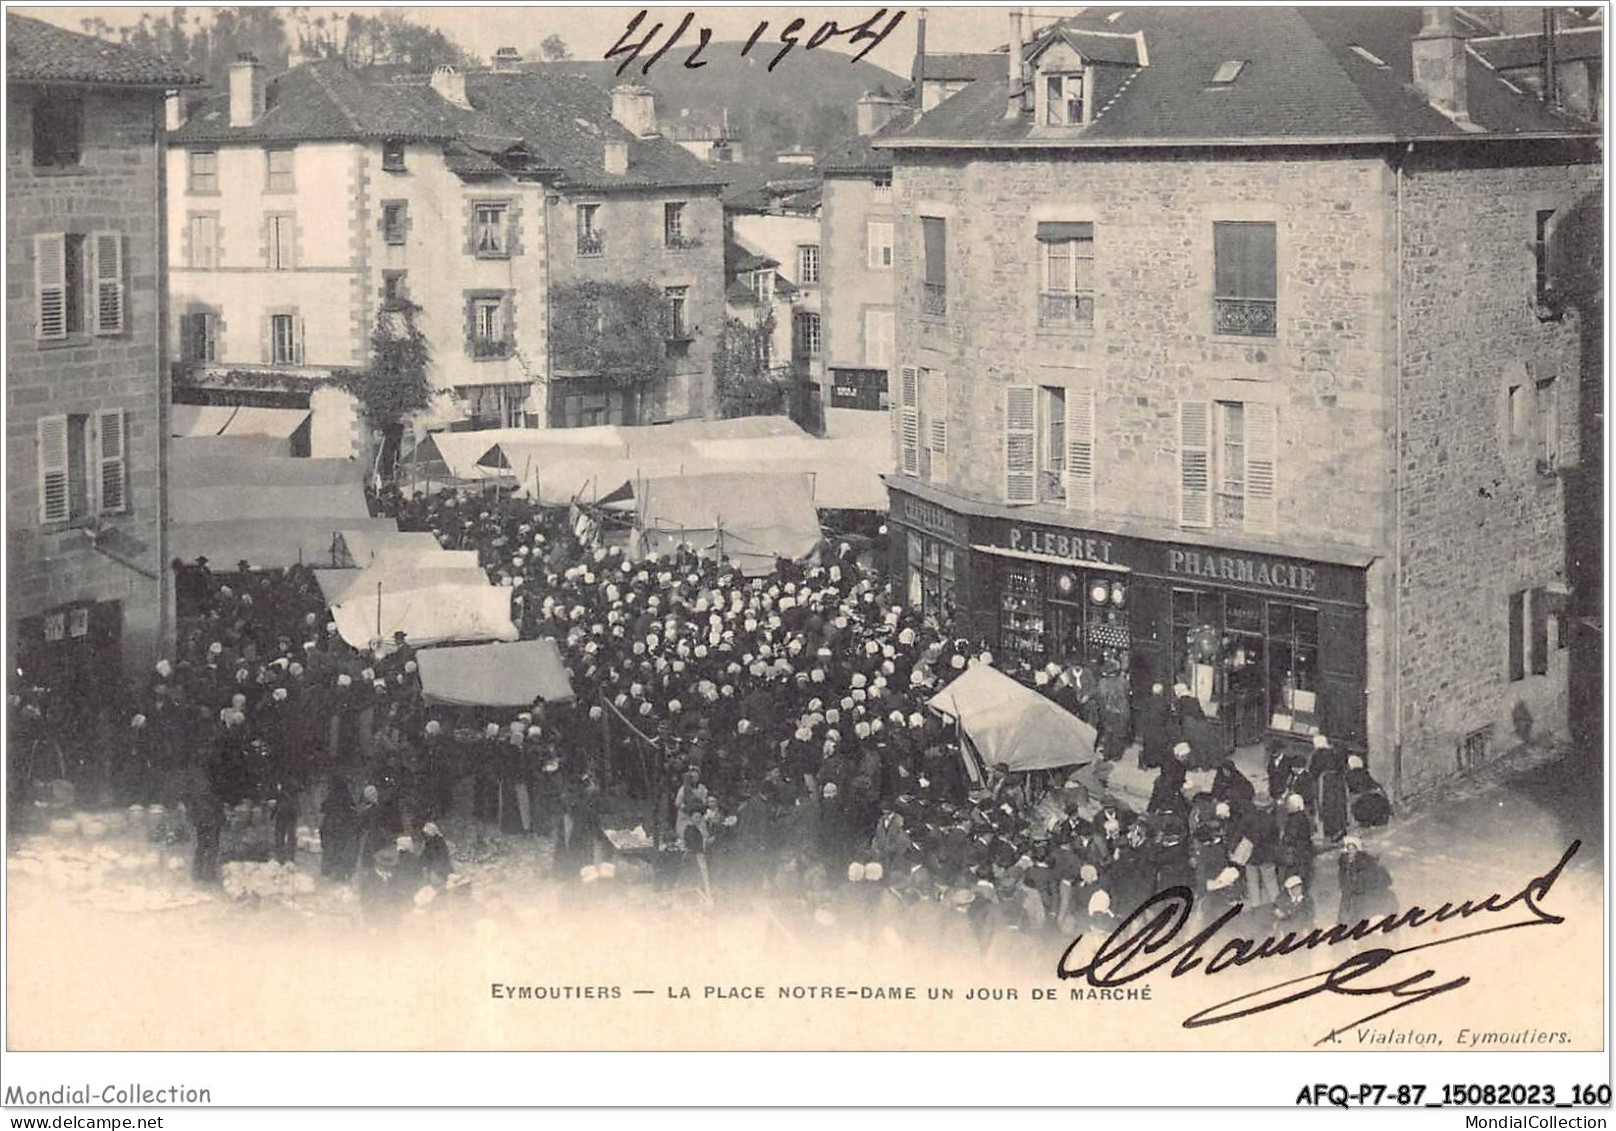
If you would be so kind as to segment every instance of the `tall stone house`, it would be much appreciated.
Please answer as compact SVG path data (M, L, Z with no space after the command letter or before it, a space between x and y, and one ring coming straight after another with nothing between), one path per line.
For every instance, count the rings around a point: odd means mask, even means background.
M1031 33L1014 18L1000 78L975 82L877 144L892 153L897 373L892 409L898 474L890 478L892 572L908 603L991 642L1006 664L1117 660L1141 687L1182 683L1219 720L1232 749L1328 734L1401 798L1568 725L1568 529L1566 475L1600 455L1578 432L1580 386L1588 380L1577 313L1559 302L1551 267L1561 221L1602 191L1597 134L1473 61L1448 9L1126 9L1077 17Z
M358 407L333 378L370 362L372 332L389 307L408 305L431 353L430 379L439 396L415 421L419 429L517 427L596 423L587 406L598 395L620 423L623 401L586 374L556 374L551 359L552 294L579 278L652 279L686 316L669 334L670 376L649 382L648 419L704 414L703 354L689 331L703 324L701 301L721 311L721 248L716 186L707 212L669 185L668 163L695 182L712 181L699 161L650 133L642 137L613 118L612 96L581 79L522 74L505 58L499 71L464 73L442 66L430 75L361 72L336 59L300 65L268 82L257 61L245 57L232 66L230 89L172 127L169 175L179 201L168 223L176 302L169 332L184 374L177 400L308 410L309 454L340 457L367 452L373 436Z
M7 13L7 565L7 679L14 692L39 683L54 690L53 708L84 714L83 725L114 695L120 668L133 672L153 661L172 637L172 593L165 549L166 469L163 216L165 211L163 106L166 91L200 82L160 58Z

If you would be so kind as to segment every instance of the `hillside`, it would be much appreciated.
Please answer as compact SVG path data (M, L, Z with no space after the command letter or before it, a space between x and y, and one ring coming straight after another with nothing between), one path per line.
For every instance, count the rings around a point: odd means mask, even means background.
M731 130L745 140L747 159L764 158L797 145L822 153L853 133L855 105L861 95L881 87L894 92L906 86L908 80L866 61L854 62L849 55L827 50L791 52L771 74L766 67L773 54L760 43L748 57L741 57L743 42L709 44L702 56L708 65L691 71L681 66L685 53L677 49L655 64L649 76L641 76L639 63L630 66L620 79L615 73L619 61L568 60L563 62L526 64L526 69L584 74L607 88L634 79L650 87L656 95L659 122L669 126L721 123L727 107Z

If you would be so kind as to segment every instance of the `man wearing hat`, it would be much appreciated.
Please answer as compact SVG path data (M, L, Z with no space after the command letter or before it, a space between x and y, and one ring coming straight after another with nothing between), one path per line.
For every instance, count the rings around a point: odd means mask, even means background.
M1317 810L1323 834L1330 842L1339 842L1346 831L1348 820L1348 802L1346 782L1346 755L1333 746L1327 736L1318 733L1313 739L1314 749L1309 769L1317 789Z

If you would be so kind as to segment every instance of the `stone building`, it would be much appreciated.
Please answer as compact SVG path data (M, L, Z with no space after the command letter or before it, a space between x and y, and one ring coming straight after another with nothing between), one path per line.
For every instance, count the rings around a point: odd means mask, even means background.
M1580 357L1576 316L1558 303L1548 268L1557 219L1601 187L1596 135L1474 65L1445 9L1132 9L1071 19L1028 35L1015 19L1002 77L973 84L878 144L893 154L898 382L892 394L898 474L890 480L893 569L911 603L993 643L1006 660L1122 661L1140 683L1184 683L1222 723L1231 747L1323 733L1366 756L1375 775L1403 797L1531 737L1567 728L1565 470L1585 458L1576 429Z
M172 636L172 592L165 548L166 471L163 214L164 92L199 82L161 59L10 13L7 17L7 507L8 569L6 605L9 672L53 688L59 709L90 714L113 695L120 665L134 672L153 660Z

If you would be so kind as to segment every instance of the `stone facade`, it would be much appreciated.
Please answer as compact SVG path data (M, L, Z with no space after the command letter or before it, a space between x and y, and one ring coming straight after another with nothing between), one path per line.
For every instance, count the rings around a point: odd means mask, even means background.
M694 333L687 355L649 402L657 419L705 418L713 414L713 353L724 318L724 219L717 188L614 189L594 192L581 188L556 196L549 212L554 242L549 263L554 287L587 280L627 282L646 280L660 287L687 287L686 321ZM578 205L596 205L595 227L604 237L596 254L581 253ZM665 205L684 202L683 232L690 246L668 247L664 238Z
M32 158L35 87L8 85L7 124L7 394L8 662L17 656L19 624L63 605L117 601L119 615L109 629L129 670L144 667L168 642L173 624L164 529L166 459L165 352L161 329L166 299L161 224L164 200L161 91L83 89L82 157L78 166L36 169ZM35 235L57 233L88 237L95 232L116 232L122 242L123 329L115 334L71 333L62 341L36 341ZM124 411L126 509L42 526L39 426L42 417L87 417L116 408ZM116 558L91 546L91 533L97 529Z
M823 230L821 299L825 342L825 369L833 381L835 369L889 370L894 343L890 337L883 342L869 340L883 332L881 314L892 314L895 297L895 273L893 267L872 266L869 244L869 221L895 223L892 188L880 192L872 175L827 174L824 180L821 221Z

